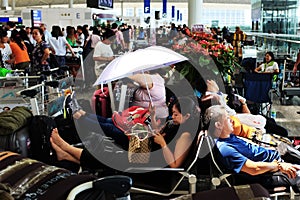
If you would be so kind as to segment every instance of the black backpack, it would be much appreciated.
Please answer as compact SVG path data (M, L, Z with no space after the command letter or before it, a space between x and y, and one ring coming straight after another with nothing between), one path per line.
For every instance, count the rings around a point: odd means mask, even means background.
M35 115L37 116L33 116L31 122L29 126L30 133L29 134L31 143L30 144L31 158L41 161L48 164L53 164L56 160L56 156L55 152L52 148L50 141L51 134L53 129L57 127L56 123L54 119L48 116L42 115Z

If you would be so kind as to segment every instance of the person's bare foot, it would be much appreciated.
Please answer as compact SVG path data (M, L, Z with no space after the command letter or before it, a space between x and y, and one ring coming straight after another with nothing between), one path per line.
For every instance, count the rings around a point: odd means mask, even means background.
M54 128L52 131L51 138L50 138L54 144L58 146L60 148L65 151L67 151L67 149L69 145L68 143L61 138L58 132L57 128Z
M83 116L87 113L81 109L77 111L82 115L80 116Z
M81 110L77 111L73 114L73 118L78 120L82 115L81 115L80 111Z
M54 142L52 137L50 137L50 141L53 149L55 150L57 157L57 158L59 161L64 160L72 161L73 162L77 163L80 162L76 159L70 154L62 149L57 145L54 143L56 142Z

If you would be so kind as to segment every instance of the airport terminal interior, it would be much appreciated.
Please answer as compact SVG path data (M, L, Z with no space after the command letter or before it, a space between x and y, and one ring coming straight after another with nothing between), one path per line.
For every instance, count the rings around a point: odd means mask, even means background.
M46 0L1 0L0 23L0 200L24 199L29 200L39 199L54 200L74 199L97 200L191 200L214 199L230 200L263 199L300 199L300 2L295 0Z

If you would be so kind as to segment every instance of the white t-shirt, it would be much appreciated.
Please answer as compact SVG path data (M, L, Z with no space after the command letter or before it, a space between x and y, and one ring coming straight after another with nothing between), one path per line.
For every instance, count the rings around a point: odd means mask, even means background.
M4 65L5 68L7 69L11 69L11 65L4 62L7 60L10 60L10 56L12 53L12 51L9 44L8 43L4 43L4 48L0 48L1 54L2 54L2 58Z
M261 72L268 72L273 73L274 71L279 69L278 64L277 62L273 62L273 64L269 63L270 64L266 64L264 63L260 65L261 69Z
M94 51L93 57L100 57L98 56L105 57L112 57L114 55L112 50L110 44L109 45L102 43L104 42L99 41L96 45ZM96 68L100 66L105 62L101 61L95 61L95 66Z
M59 36L57 40L55 37L51 37L49 40L50 45L55 51L55 55L60 56L65 56L66 54L66 44L68 43L65 37L61 36Z

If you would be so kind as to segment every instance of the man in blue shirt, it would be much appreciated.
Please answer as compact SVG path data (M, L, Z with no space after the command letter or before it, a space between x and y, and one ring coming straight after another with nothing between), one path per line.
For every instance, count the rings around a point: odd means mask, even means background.
M239 138L232 134L233 128L232 120L229 117L224 107L219 105L214 105L207 109L205 116L206 122L210 125L208 129L209 133L213 133L213 136L217 138L216 143L219 150L223 158L223 162L226 168L235 172L236 173L244 172L251 175L258 175L263 174L267 172L275 172L279 171L286 175L291 179L296 179L296 184L299 185L297 180L300 182L300 178L297 176L297 172L300 168L300 166L285 162L281 158L279 153L275 150L269 149L259 146L255 144L249 143Z

